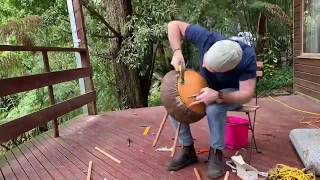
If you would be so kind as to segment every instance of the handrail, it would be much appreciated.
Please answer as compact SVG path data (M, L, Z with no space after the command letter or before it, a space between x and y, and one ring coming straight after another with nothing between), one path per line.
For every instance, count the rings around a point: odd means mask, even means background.
M67 113L93 101L95 101L96 97L96 91L92 91L64 101L35 112L5 123L0 125L0 143L5 142L15 137L36 127L53 119L55 119Z
M39 74L24 76L17 77L4 79L0 79L0 97L30 90L37 89L47 86L56 84L73 80L86 77L90 77L92 75L92 71L91 67L88 67L84 68L80 68L60 71L50 72Z
M37 51L44 51L51 52L49 51L56 52L85 52L88 51L84 48L74 48L56 47L51 47L33 46L20 46L4 45L0 45L0 51L32 51L30 52Z
M14 94L40 88L47 86L50 103L49 107L0 125L0 143L18 137L19 135L45 123L52 120L54 129L55 137L59 137L57 118L75 109L82 107L83 105L87 105L88 114L93 115L97 114L96 101L96 94L92 79L92 69L90 64L89 53L86 43L86 35L84 25L84 18L82 10L82 5L80 0L70 0L71 4L71 8L75 8L72 12L74 17L73 21L77 28L76 31L77 37L81 48L57 47L27 46L0 45L0 53L4 51L17 51L40 52L42 55L43 65L44 69L42 74L35 74L10 78L0 79L0 97ZM80 61L79 66L80 68L66 70L51 72L49 61L48 52L59 52L70 53L78 52ZM69 81L79 79L81 83L85 84L80 96L70 99L61 103L56 104L52 85Z

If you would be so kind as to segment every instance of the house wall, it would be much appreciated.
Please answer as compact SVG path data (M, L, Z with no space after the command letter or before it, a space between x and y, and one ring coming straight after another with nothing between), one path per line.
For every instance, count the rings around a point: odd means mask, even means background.
M308 55L302 55L302 37L303 39L302 30L302 22L303 4L304 0L294 0L294 6L293 4L294 12L294 23L293 27L294 33L294 84L294 90L317 99L320 99L320 54Z

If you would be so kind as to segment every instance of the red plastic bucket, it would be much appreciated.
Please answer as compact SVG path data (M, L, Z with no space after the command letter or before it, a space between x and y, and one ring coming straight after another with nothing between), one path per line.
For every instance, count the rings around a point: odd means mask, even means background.
M226 143L226 148L231 149L233 150L242 148L247 146L248 144L248 135L249 125L249 121L250 120L235 116L228 116L226 122L226 129L225 133Z

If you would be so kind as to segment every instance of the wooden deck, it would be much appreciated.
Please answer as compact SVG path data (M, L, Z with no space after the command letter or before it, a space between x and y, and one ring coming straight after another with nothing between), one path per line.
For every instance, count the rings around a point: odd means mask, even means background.
M200 162L177 172L167 172L163 166L170 157L169 152L157 152L151 145L165 111L163 107L149 108L137 109L115 112L108 112L93 116L82 116L60 126L60 137L54 139L51 131L43 134L5 154L0 159L0 179L60 179L85 179L89 161L93 161L92 179L136 179L140 180L159 179L195 179L193 172L193 167L197 167L202 177L206 180L207 164L207 154L199 154ZM282 105L267 98L258 100L261 107L258 113L256 131L258 146L262 152L261 154L253 153L251 164L261 171L266 171L278 163L301 167L301 163L288 138L289 131L294 128L305 127L298 122L308 119L312 116L290 110ZM320 112L319 103L313 102L299 95L278 97L281 100L295 107L315 112ZM209 146L207 124L206 119L192 125L192 130L195 141L196 148ZM168 122L157 146L159 147L171 145L174 132ZM96 145L121 161L120 165L95 150ZM152 126L148 136L143 135L144 128L139 126ZM226 160L232 155L233 151L225 151ZM238 179L232 172L230 179ZM128 137L133 141L128 148Z

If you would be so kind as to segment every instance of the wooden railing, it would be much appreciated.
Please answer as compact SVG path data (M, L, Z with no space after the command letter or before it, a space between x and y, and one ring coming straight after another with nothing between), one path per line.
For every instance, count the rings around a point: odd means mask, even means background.
M88 53L86 48L69 48L47 47L35 47L13 46L8 46L0 45L0 51L31 51L33 52L38 51L42 52L44 67L44 73L40 74L3 79L0 80L0 97L45 87L48 87L48 93L51 106L41 110L16 119L0 125L0 143L2 143L17 137L23 133L28 131L52 120L54 127L55 137L59 136L57 118L67 113L88 104L88 114L96 114L96 107L95 103L96 99L96 94L92 82L92 70L90 66L88 66ZM56 52L79 52L83 63L82 68L71 69L62 71L50 72L50 68L49 64L48 55L49 51ZM56 104L55 101L52 85L69 81L80 79L81 78L85 78L85 86L86 92L81 95Z
M91 115L97 114L96 105L96 92L95 92L92 80L92 70L90 63L84 23L84 19L81 1L79 0L67 0L68 8L74 43L74 47L82 47L80 48L45 47L23 46L16 46L0 45L0 51L18 51L41 52L44 65L44 70L42 74L38 74L4 79L0 79L0 97L6 96L31 90L47 87L50 104L50 106L41 110L10 121L0 125L0 144L15 138L22 134L53 120L54 136L58 137L59 135L57 118L67 113L83 106L87 105L88 114ZM79 53L80 61L78 65L80 68L51 72L49 63L48 52L72 52ZM52 85L79 79L83 80L84 87L80 96L75 97L56 104Z

